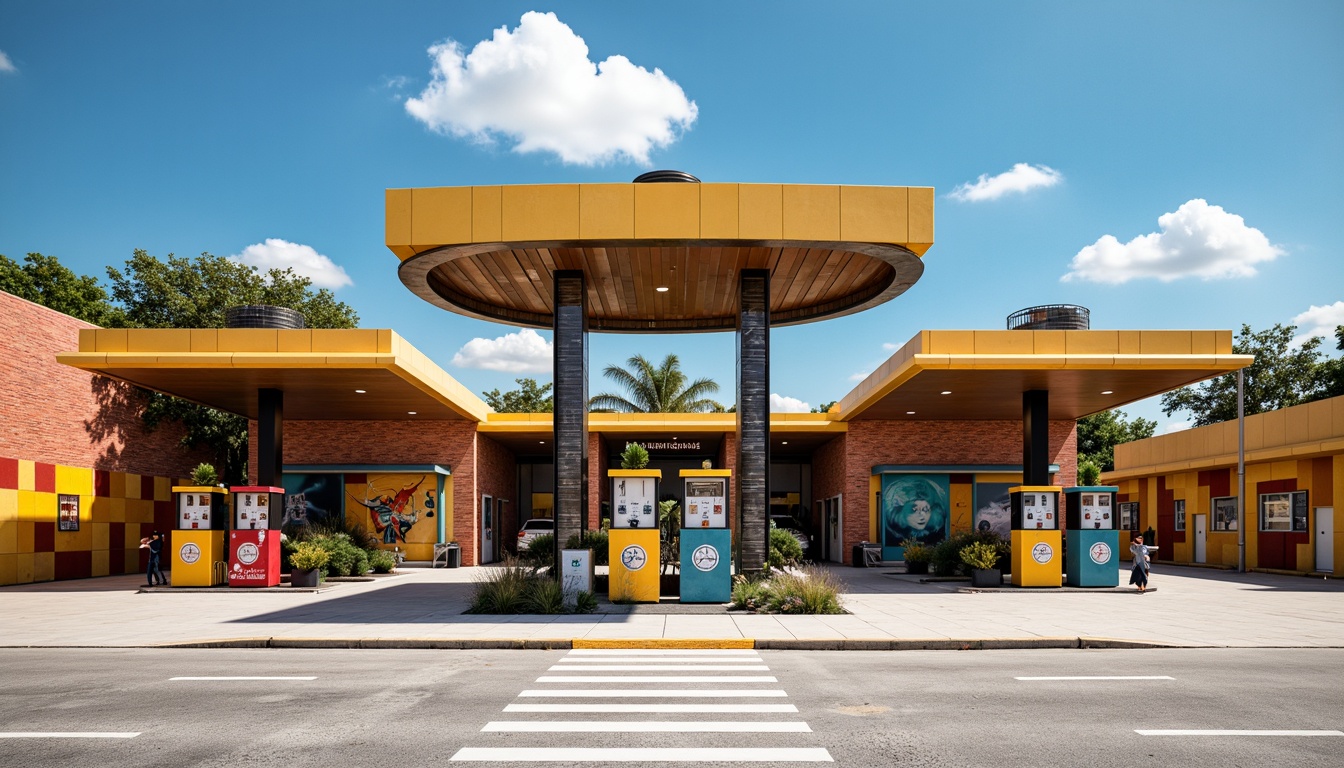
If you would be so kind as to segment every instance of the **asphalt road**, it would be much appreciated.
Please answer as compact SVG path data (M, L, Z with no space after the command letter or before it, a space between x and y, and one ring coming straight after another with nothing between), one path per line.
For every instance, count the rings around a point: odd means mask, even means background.
M843 766L1088 766L1344 766L1344 649L893 652L590 653L563 651L0 649L0 766L98 766L422 766L481 759L486 765L515 765L540 756L551 765L624 765L627 757L686 765L814 765L829 759ZM1144 735L1139 730L1334 731L1326 734ZM311 679L185 679L181 677L282 677ZM1118 679L1022 680L1065 676Z

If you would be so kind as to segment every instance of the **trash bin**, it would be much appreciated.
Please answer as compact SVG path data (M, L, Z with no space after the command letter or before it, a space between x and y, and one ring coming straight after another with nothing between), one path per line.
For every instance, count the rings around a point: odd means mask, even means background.
M852 547L852 566L860 568L871 567L881 563L881 545L875 543L863 542Z
M459 545L455 544L449 544L445 549L445 559L447 568L459 568L461 564L461 549Z

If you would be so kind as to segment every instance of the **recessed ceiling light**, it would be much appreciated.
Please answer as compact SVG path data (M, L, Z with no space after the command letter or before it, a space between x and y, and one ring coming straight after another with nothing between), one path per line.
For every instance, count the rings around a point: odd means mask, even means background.
M669 291L669 288L666 286L658 286L657 288L656 286L656 291L661 293Z
M782 445L788 445L788 441L782 441Z
M1109 395L1113 394L1113 390L1106 390L1101 392L1101 394L1105 395Z
M912 410L913 411L907 411L906 414L909 415L914 415L916 412Z
M408 415L417 415L417 412L415 411L407 411Z
M949 390L945 390L940 392L941 395L949 395L953 393Z
M545 444L546 441L540 439L539 444Z
M357 389L356 388L355 393L360 394L365 394L366 390L361 389Z

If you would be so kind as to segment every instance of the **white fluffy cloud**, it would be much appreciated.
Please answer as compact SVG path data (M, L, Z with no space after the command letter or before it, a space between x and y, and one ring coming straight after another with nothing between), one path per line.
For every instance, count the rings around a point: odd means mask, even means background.
M240 254L229 256L230 260L258 268L264 274L267 270L291 268L296 274L310 278L315 287L334 289L354 284L346 271L326 256L319 253L310 246L275 238L268 238L262 243L247 246Z
M4 51L0 51L0 73L13 73L17 72L17 69Z
M955 188L948 196L952 199L965 202L975 202L995 200L1011 193L1024 193L1033 189L1051 187L1061 183L1064 177L1061 173L1047 166L1017 163L1010 170L991 177L986 174L981 174L975 182L964 183Z
M532 329L523 329L494 339L475 338L465 344L453 357L452 364L459 367L480 369L512 373L544 373L553 371L553 351L551 343Z
M810 404L795 398L783 396L772 392L769 397L770 401L770 412L775 413L806 413L810 411Z
M1326 341L1325 348L1330 350L1334 348L1335 328L1344 324L1344 301L1337 301L1332 304L1324 306L1313 305L1307 310L1294 317L1292 323L1298 327L1298 334L1292 342L1296 347L1313 337L1325 337Z
M1260 230L1246 225L1244 219L1202 199L1191 199L1174 212L1164 214L1157 220L1161 231L1139 236L1124 244L1108 234L1078 252L1070 263L1070 271L1060 280L1120 284L1139 278L1154 278L1166 282L1186 277L1209 279L1255 276L1255 263L1273 260L1286 252L1272 244Z
M586 43L552 13L526 12L514 32L503 26L464 55L462 45L452 39L430 47L433 79L421 94L405 101L406 111L435 131L488 144L501 135L512 140L517 153L552 152L567 164L591 165L622 158L647 166L651 149L669 145L696 120L698 109L678 85L657 68L651 72L616 54L597 64L591 61Z

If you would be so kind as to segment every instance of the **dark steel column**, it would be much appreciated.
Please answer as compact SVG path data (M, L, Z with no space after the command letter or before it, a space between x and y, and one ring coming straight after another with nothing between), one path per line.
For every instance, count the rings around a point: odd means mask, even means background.
M1023 393L1023 475L1022 484L1030 486L1049 486L1049 445L1048 390L1031 390Z
M570 536L583 531L588 509L588 327L586 282L583 272L578 270L557 270L554 274L553 451L555 502L555 573L559 572L558 554Z
M739 311L737 323L737 491L739 572L759 572L765 565L768 540L770 449L769 432L769 271L753 269L741 271L739 287Z
M263 486L280 487L283 473L283 393L281 389L258 389L258 417L257 484Z

